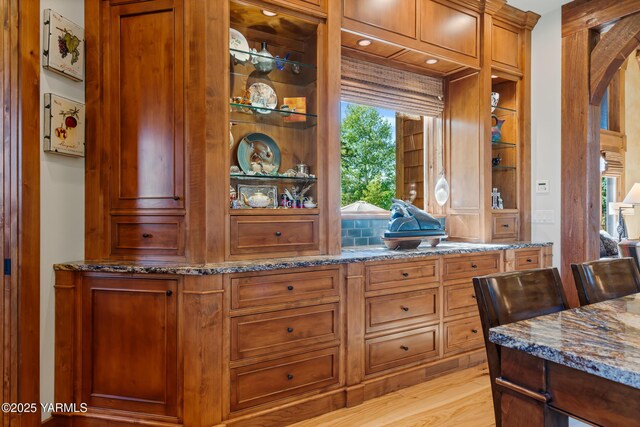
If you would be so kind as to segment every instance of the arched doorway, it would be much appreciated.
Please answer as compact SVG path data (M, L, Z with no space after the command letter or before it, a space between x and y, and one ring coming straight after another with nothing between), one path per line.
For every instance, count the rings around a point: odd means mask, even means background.
M569 264L599 258L600 184L600 137L599 130L600 102L604 92L620 66L626 58L640 43L640 0L621 0L614 2L599 0L584 1L578 0L563 6L562 103L562 275L568 299L572 306L579 305ZM605 34L601 35L602 28L609 28Z

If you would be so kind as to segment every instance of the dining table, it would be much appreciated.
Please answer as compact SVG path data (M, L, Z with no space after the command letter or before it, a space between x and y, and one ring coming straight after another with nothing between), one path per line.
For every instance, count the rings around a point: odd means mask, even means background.
M495 381L500 393L502 426L566 426L569 417L597 426L640 426L640 293L491 328L488 340L500 346L501 374Z

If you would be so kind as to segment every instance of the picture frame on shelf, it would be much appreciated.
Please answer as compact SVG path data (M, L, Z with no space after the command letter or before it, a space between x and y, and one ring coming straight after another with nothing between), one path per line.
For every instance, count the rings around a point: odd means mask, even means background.
M258 193L261 193L270 198L269 204L266 208L278 208L278 190L276 185L254 185L238 184L237 188L237 192L240 208L247 208L251 209L252 207L247 204L248 199Z
M44 94L44 151L46 152L77 157L84 157L85 153L85 105L75 101L50 93Z
M84 29L70 20L58 13L50 9L45 9L44 14L43 43L43 68L57 73L75 81L83 81L85 76L85 50Z

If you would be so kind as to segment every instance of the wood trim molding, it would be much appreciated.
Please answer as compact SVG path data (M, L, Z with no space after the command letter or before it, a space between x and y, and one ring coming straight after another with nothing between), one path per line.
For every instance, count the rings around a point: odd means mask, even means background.
M0 103L3 113L0 135L3 145L1 208L2 212L2 257L11 261L12 269L10 273L2 271L3 291L0 297L3 327L0 336L4 344L0 359L4 381L2 393L3 402L39 402L40 270L40 98L39 89L40 67L40 13L39 2L19 0L0 0L0 17L3 23L0 33L2 48L0 52ZM37 412L26 414L0 414L0 425L38 425L40 421L40 407Z

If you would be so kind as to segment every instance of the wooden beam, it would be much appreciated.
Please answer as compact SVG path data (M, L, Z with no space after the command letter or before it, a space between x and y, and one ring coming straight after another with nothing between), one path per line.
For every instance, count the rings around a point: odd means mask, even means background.
M600 182L599 161L600 157L599 136L599 106L589 105L589 58L596 39L596 33L587 28L563 38L562 51L562 174L562 277L568 301L571 306L578 306L578 301L570 266L571 263L578 263L599 258L599 241L598 236L599 224Z
M566 37L587 28L592 29L615 21L629 15L640 12L640 5L638 0L577 0L562 6L562 36Z
M590 103L594 105L599 105L603 95L613 78L627 58L640 44L640 13L628 16L617 23L608 32L603 35L591 54L590 76Z

